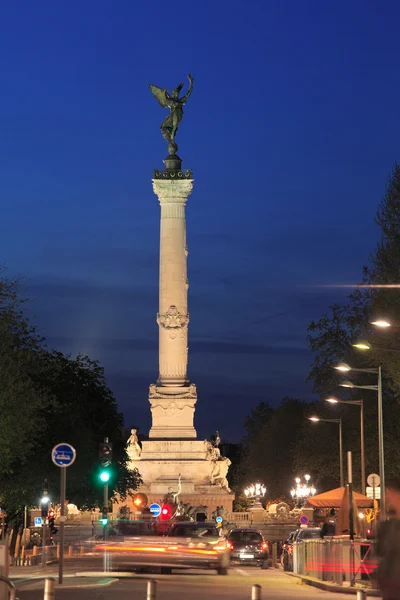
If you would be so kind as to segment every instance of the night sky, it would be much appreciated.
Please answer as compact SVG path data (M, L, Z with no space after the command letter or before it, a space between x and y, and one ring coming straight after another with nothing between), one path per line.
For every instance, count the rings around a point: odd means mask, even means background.
M0 184L2 203L0 262L8 266L10 274L29 277L30 314L57 350L88 354L102 363L128 425L147 433L150 422L147 386L158 378L157 324L159 205L151 186L152 170L160 167L168 150L158 128L166 113L151 95L148 83L171 89L193 72L196 84L177 137L184 166L194 170L195 186L187 206L189 261L189 376L198 388L196 427L203 437L218 429L224 439L239 440L245 415L260 401L278 402L285 394L312 400L311 386L304 384L312 357L306 344L306 326L333 302L344 298L347 291L323 288L319 285L357 282L379 235L373 219L394 161L399 159L399 116L400 94L398 29L400 5L396 0L262 0L258 1L196 0L190 2L71 0L60 2L24 0L4 3L0 10L1 89Z

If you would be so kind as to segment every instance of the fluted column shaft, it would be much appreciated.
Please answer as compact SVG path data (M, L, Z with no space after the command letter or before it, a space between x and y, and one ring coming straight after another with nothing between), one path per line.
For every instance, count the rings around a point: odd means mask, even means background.
M193 188L193 180L163 180L153 179L153 188L160 201L161 209L160 238L159 308L157 319L159 327L159 386L187 386L188 334L188 324L189 320L187 300L188 283L187 278L187 256L185 207L187 199Z

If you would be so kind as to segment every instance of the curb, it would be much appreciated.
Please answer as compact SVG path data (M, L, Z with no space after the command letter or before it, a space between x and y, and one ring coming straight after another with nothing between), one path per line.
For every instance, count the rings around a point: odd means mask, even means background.
M107 579L101 580L95 583L87 584L71 585L57 584L56 582L56 589L60 589L64 590L71 589L76 589L104 587L108 587L117 582L119 580L115 578L113 579Z
M60 584L56 581L55 585L56 589L64 589L62 590L73 589L91 588L100 587L108 587L119 580L115 578L105 578L97 582L85 584L67 584ZM23 581L23 585L18 586L18 582L21 584L21 580L15 582L15 584L17 591L23 591L24 589L28 590L32 585L38 584L41 578L31 578L31 579ZM76 576L72 575L68 577L72 578Z
M305 584L325 591L350 595L356 595L357 591L361 590L365 591L368 597L381 597L381 596L378 590L366 588L356 587L350 588L328 583L309 577L292 573L285 572L285 575L298 579Z

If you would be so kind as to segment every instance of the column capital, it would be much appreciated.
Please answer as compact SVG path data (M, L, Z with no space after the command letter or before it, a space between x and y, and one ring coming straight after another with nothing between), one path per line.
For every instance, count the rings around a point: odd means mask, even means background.
M177 203L185 204L189 195L190 195L193 189L194 179L183 179L179 180L171 179L153 179L153 191L159 197L160 204Z

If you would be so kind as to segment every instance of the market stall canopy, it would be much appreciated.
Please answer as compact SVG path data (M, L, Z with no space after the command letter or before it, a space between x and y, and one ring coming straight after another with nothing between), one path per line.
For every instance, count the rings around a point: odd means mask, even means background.
M307 505L317 508L340 508L345 492L346 487L340 487L307 499ZM353 491L353 497L356 504L357 508L369 508L373 506L373 500L359 493Z

